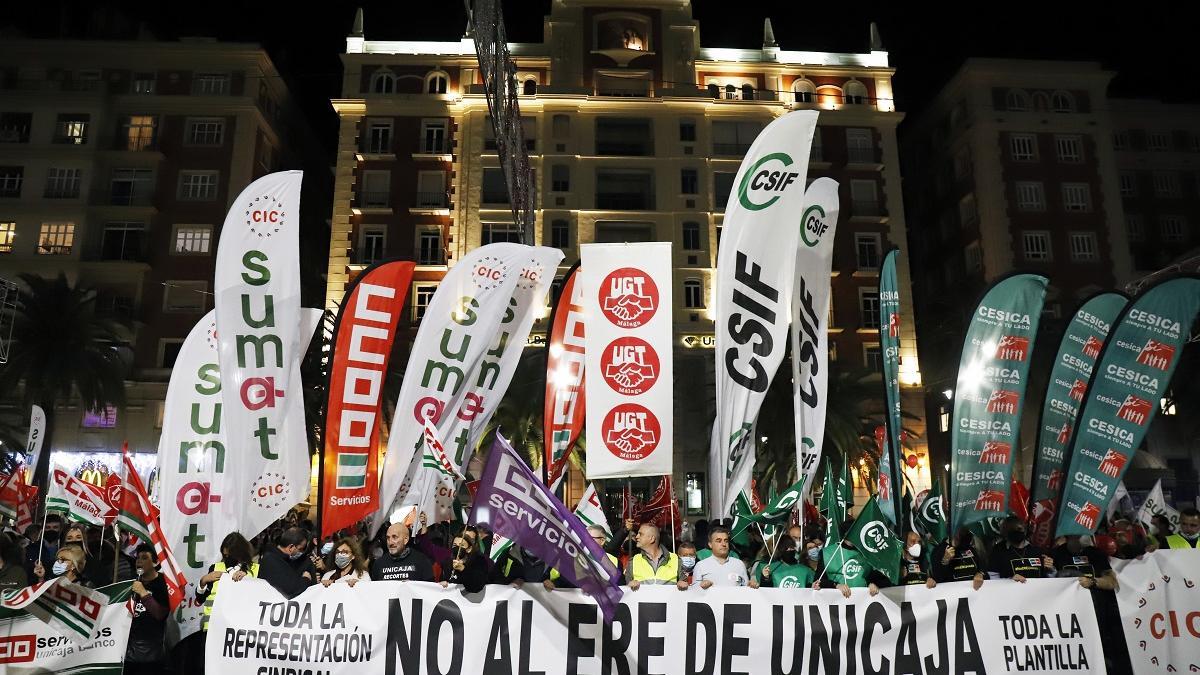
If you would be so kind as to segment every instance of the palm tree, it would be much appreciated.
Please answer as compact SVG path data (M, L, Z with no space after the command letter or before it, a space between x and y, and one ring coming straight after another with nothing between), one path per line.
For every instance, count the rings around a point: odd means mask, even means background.
M0 391L10 395L18 393L23 406L40 405L46 414L46 430L41 457L34 473L34 484L42 484L46 476L55 428L56 404L77 395L84 410L102 410L109 406L121 406L124 402L124 379L129 367L128 335L121 325L96 313L96 290L72 285L61 272L57 278L49 279L30 274L19 275L23 285L15 311L9 362L0 367Z
M477 450L489 448L497 432L501 433L526 460L532 469L539 470L542 464L544 432L543 423L546 353L544 349L525 350L520 358L509 386L480 440Z

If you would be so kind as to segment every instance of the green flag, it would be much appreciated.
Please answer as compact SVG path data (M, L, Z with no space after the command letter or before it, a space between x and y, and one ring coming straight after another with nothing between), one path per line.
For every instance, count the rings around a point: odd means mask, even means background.
M898 582L900 561L902 553L902 542L896 538L878 504L877 497L871 497L847 533L847 539L853 544L865 563L884 574L894 583Z
M779 527L785 526L789 522L793 509L800 503L804 483L802 479L788 488L770 502L761 512L740 517L735 516L735 527L741 529L733 529L731 533L735 536L743 532L752 525L757 523L763 527L763 537L768 538L773 537ZM735 513L742 507L735 507Z
M843 521L853 508L853 482L851 478L849 457L843 457L842 473L838 484L839 492L838 490L839 499L842 510Z
M733 517L731 525L731 541L732 545L745 547L751 545L748 529L753 523L751 519L754 515L748 495L745 491L741 491L736 498L733 510ZM698 545L705 545L698 542Z
M837 484L838 480L834 475L831 461L826 457L823 489L819 506L820 510L835 527L840 528L842 522L845 518L845 512Z
M946 540L949 534L945 516L945 506L941 491L941 481L935 480L930 490L916 511L914 520L920 532L931 537L935 543Z

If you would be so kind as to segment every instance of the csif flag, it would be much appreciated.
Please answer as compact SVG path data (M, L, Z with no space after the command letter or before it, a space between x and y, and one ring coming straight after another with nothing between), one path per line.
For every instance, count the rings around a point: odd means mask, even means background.
M922 534L932 537L933 542L941 542L946 540L949 535L944 498L942 492L940 480L935 480L931 488L914 511L914 520L918 529Z
M864 563L888 577L893 584L898 583L899 567L902 554L902 543L893 533L878 503L877 497L873 496L864 507L847 533L846 539L851 542Z
M740 529L731 533L734 537L754 523L763 526L763 536L768 538L775 535L779 528L786 528L790 522L794 510L800 505L803 488L803 482L797 482L786 489L767 504L761 511L740 519L739 525Z
M1031 485L1030 538L1035 545L1044 548L1050 547L1064 481L1067 446L1097 358L1108 337L1113 322L1129 299L1124 294L1116 292L1100 292L1083 301L1066 328L1049 376L1039 422L1035 459Z
M585 414L585 354L584 349L585 327L582 287L578 282L579 263L575 263L566 274L559 296L551 315L547 349L545 395L543 420L545 445L544 449L547 485L556 493L564 478L571 450L578 440L584 424Z
M878 486L879 504L886 518L894 525L901 525L896 507L900 502L899 494L902 490L900 465L902 424L900 392L899 388L901 308L896 266L899 249L892 249L885 256L880 269L879 292L879 331L886 410L884 417L885 431L881 449Z
M721 245L718 251L715 285L715 360L716 412L710 446L710 517L721 518L729 515L738 494L748 488L756 454L753 431L763 400L785 354L789 311L793 313L793 286L797 272L797 255L803 233L805 247L821 247L823 238L832 239L831 219L812 218L813 232L807 222L797 227L794 214L805 212L805 189L811 146L818 116L815 111L795 111L775 119L757 136L739 167L726 207ZM823 280L813 280L828 286L828 273Z
M964 339L954 396L951 437L950 525L956 529L996 516L1007 516L1014 453L1019 450L1019 431L1029 367L1048 280L1036 274L1014 274L997 280L986 292L973 313Z
M388 261L371 266L357 276L346 293L338 313L332 340L333 354L329 365L320 504L321 537L326 537L367 517L378 509L378 471L381 403L390 355L416 263L408 261Z
M1092 534L1153 422L1179 361L1180 353L1189 339L1191 328L1200 313L1200 275L1184 275L1170 278L1152 285L1131 301L1115 321L1109 339L1100 353L1070 443L1070 460L1055 536Z
M128 454L126 445L123 449L124 476L117 522L121 528L134 534L154 548L157 563L167 588L170 610L174 611L183 601L188 581L176 560L159 521L159 511L151 502L144 485Z

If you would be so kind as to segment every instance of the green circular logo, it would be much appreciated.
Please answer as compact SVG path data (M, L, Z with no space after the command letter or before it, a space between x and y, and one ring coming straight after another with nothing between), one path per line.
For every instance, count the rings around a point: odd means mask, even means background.
M829 226L825 223L826 213L820 205L814 204L805 209L802 218L802 225L801 236L804 243L809 247L815 247L819 242L821 237Z
M778 152L767 155L759 159L744 173L738 189L738 199L743 208L753 211L763 210L771 206L781 197L778 193L760 204L749 199L751 190L757 191L780 192L791 184L795 179L797 174L790 172L759 170L766 163L772 161L780 161L784 167L792 165L793 161L787 153Z

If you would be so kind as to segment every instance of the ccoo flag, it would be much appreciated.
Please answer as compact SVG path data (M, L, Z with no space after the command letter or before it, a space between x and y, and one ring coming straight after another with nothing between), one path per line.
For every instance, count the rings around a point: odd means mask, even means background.
M1109 339L1101 352L1078 417L1079 421L1070 441L1070 462L1055 536L1092 533L1158 412L1159 402L1167 390L1192 326L1200 312L1200 276L1189 275L1170 278L1150 287L1133 300L1115 322Z
M950 526L956 530L987 518L1007 514L1014 451L1019 449L1018 438L1027 377L1047 284L1046 277L1032 274L1015 274L1000 279L991 286L973 313L963 345L954 397L951 436L951 481Z
M753 428L767 390L783 358L801 230L795 223L795 213L803 213L809 156L818 114L813 111L797 111L779 117L762 131L751 146L736 175L725 213L722 240L718 253L715 287L715 352L716 418L711 435L709 483L711 490L710 516L717 518L729 515L738 494L749 486L755 455ZM818 244L822 233L809 234L812 243Z
M565 275L559 298L551 315L549 335L547 342L546 377L543 423L545 444L543 461L546 468L546 483L556 494L564 476L571 451L578 440L584 424L585 412L585 322L581 284L577 283L579 267L577 262Z
M1129 299L1124 294L1116 292L1101 292L1085 300L1073 316L1064 333L1049 377L1039 423L1031 493L1031 542L1042 548L1050 548L1063 485L1067 446L1097 358L1106 341L1113 322Z

